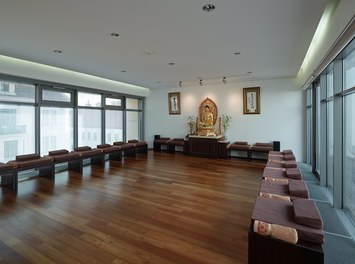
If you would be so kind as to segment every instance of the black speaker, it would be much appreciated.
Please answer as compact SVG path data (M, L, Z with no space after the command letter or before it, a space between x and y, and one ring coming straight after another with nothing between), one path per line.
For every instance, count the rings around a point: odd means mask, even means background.
M160 139L160 135L154 135L154 140Z
M280 141L273 141L273 150L276 151L280 151Z

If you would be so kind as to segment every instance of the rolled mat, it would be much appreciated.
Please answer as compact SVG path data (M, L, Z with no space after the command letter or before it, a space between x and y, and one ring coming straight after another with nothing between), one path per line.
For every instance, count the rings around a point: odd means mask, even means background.
M279 225L256 220L255 219L253 230L257 233L263 235L268 236L285 241L291 243L296 244L298 241L298 235L296 229Z

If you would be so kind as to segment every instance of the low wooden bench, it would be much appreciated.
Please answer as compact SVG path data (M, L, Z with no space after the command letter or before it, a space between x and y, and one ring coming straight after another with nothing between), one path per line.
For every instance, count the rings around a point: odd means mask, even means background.
M146 141L141 141L134 139L130 139L132 140L128 140L128 143L133 144L133 146L136 150L136 153L147 153L148 149L148 145Z
M81 146L83 147L78 147L74 149L73 153L78 153L80 157L82 160L86 159L90 159L91 163L91 164L98 165L104 165L105 161L105 156L102 149L94 148L94 149L88 146Z
M231 153L232 151L245 152L247 157L249 161L250 159L250 148L251 146L247 143L249 142L241 141L237 141L233 143L228 145L227 146L228 157L231 157Z
M273 144L271 143L262 143L258 142L251 146L250 151L250 158L252 158L252 154L255 153L262 153L269 154L270 151L273 151Z
M47 157L42 157L38 154L26 154L24 155L20 155L16 156L16 159L8 162L8 164L11 164L13 168L14 172L14 181L13 183L17 186L14 186L13 190L17 190L18 174L19 172L33 169L38 170L39 176L51 179L54 179L55 172L54 171L54 164L51 158Z
M173 138L173 139L168 141L167 144L167 150L170 152L174 152L176 151L176 147L179 146L183 148L184 148L185 140L182 138Z
M71 170L76 171L82 173L83 167L83 163L79 153L73 152L69 152L69 151L65 149L61 149L59 150L49 151L48 155L47 157L51 158L54 163L54 164L67 163L68 165L68 170Z
M168 151L168 146L170 140L172 140L168 137L161 137L156 139L155 139L153 143L154 147L154 151L161 151L161 146L164 145L165 145Z
M1 181L1 185L7 188L12 190L17 191L17 178L15 177L14 168L13 164L10 164L0 163L0 171Z

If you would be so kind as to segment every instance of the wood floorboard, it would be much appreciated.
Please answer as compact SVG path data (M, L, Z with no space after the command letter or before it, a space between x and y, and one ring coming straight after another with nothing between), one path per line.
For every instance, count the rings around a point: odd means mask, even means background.
M186 156L181 153L154 152L149 150L148 154L139 154L135 157L125 157L121 162L108 160L104 166L85 166L83 174L67 171L57 173L55 180L37 178L20 182L17 194L4 188L0 188L0 263L70 263L161 264L224 264L247 263L248 228L251 214L261 181L261 177L265 162L233 158L224 160L218 160Z

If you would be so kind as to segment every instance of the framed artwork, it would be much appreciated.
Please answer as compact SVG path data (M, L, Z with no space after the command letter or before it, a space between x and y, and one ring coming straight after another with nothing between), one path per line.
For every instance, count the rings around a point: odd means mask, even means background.
M252 87L248 88L243 88L243 113L246 114L260 114L260 87Z
M171 115L174 114L181 114L181 109L180 96L180 92L173 92L175 93L169 93L168 96L169 114Z

